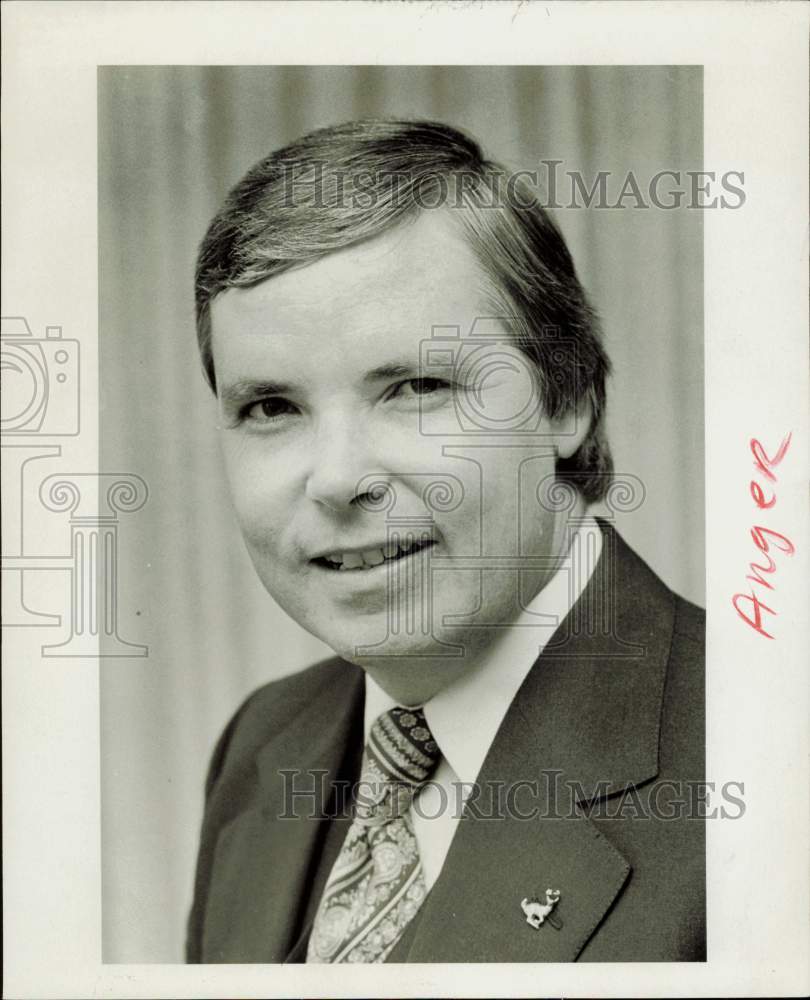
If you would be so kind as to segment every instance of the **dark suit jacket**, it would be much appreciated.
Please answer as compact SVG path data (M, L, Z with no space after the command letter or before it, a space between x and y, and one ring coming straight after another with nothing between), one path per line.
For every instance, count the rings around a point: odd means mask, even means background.
M392 962L533 961L677 961L705 959L705 826L693 807L696 784L704 779L704 618L701 610L673 594L605 522L603 555L585 591L529 673L505 717L478 777L482 790L513 788L512 809L493 812L487 790L460 820L439 878L388 960ZM348 827L349 817L330 819L329 791L334 782L358 780L362 749L364 685L361 669L335 658L261 688L242 705L218 742L209 771L194 899L188 926L188 961L273 963L304 960L308 932L324 885ZM555 913L562 926L529 927L519 904L549 887L562 891ZM322 782L302 775L294 787L325 789L313 819L305 814L313 801L285 802L285 768L324 772Z

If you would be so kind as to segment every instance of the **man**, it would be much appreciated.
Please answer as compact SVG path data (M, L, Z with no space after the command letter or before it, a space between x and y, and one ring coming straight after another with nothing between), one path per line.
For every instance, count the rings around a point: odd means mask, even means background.
M603 426L608 363L597 325L561 236L525 186L482 157L476 144L453 129L430 122L365 121L317 131L260 162L233 190L202 241L196 275L198 334L205 371L220 405L223 450L237 516L258 576L281 608L335 650L336 658L260 689L238 710L217 745L210 769L187 953L192 962L669 961L705 958L703 824L683 796L703 778L702 612L670 592L608 524L587 513L610 489L611 464Z

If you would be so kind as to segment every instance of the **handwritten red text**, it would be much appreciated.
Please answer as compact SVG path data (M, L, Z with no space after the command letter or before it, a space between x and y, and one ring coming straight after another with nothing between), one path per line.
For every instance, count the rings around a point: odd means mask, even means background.
M776 588L773 582L776 566L776 560L773 553L780 553L791 557L795 551L794 545L784 534L767 527L756 525L750 531L754 544L759 551L750 565L750 572L745 579L751 583L748 592L736 593L731 600L738 615L744 622L761 635L769 639L775 638L763 626L763 614L777 616L777 612L762 600L757 587L772 591ZM792 435L790 432L781 442L776 452L770 457L758 439L752 439L750 443L756 474L763 480L752 479L749 488L751 497L758 512L772 509L777 503L776 486L778 479L775 469L782 461L790 445Z

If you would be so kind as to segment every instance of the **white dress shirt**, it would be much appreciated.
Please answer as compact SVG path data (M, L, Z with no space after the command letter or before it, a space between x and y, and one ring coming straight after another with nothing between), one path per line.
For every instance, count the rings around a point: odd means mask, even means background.
M460 808L476 781L485 758L508 709L524 679L560 623L570 611L590 579L602 551L602 533L596 521L589 516L580 523L559 568L510 629L505 629L476 665L424 704L425 718L442 755L432 779L419 793L410 810L428 890L433 885L441 870L457 826ZM371 725L378 716L397 704L369 675L365 678L364 738L367 742Z

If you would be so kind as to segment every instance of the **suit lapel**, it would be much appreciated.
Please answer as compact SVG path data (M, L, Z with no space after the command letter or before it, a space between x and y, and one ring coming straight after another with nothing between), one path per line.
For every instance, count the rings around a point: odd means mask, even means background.
M469 812L460 822L442 872L425 903L406 955L398 948L390 957L391 962L472 962L573 961L622 888L630 872L630 865L585 818L553 819L483 818ZM560 889L561 897L554 914L563 924L559 930L547 923L537 930L527 925L520 903L526 897L538 896L542 900L546 889ZM537 760L526 759L523 774L537 774ZM492 773L498 773L498 756L491 757ZM479 784L485 788L488 780L483 771Z
M441 874L423 905L415 926L388 957L390 962L533 961L574 961L620 894L631 873L631 865L585 815L585 803L644 783L657 775L660 714L673 619L671 594L607 525L603 555L583 595L530 672L505 717L478 777L479 799L465 807ZM563 927L546 924L536 930L527 924L520 904L525 897L544 896L546 889L560 889L561 897L554 913Z
M323 819L335 809L329 793L335 783L355 780L362 750L363 673L352 671L339 687L339 701L335 696L336 685L330 685L262 749L257 756L259 788L253 807L237 816L220 834L213 869L213 883L209 897L216 907L207 914L205 944L206 961L283 962L299 934L313 900L317 900L346 831L349 818Z

